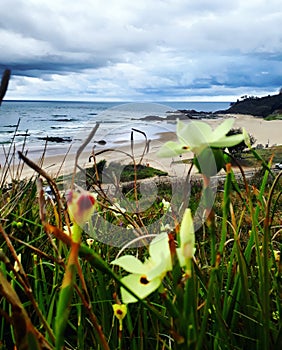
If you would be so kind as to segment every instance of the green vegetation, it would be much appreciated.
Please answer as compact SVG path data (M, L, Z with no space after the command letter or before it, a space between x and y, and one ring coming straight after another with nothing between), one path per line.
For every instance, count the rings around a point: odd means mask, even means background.
M247 95L240 97L243 99L231 104L230 108L222 112L229 113L249 114L255 116L260 116L264 118L272 114L279 113L282 107L282 94L280 90L279 94L264 96L260 98L252 96L248 97Z
M128 164L123 166L122 165L122 170L120 176L119 181L123 182L127 182L137 180L139 180L156 176L166 176L168 173L154 168L148 165L138 164ZM97 165L86 169L86 178L93 179L94 183L98 179L103 181L105 183L112 183L113 178L108 175L111 172L107 168L107 164L106 160L102 160L97 163ZM111 168L116 169L120 169L121 165L117 163L111 163Z
M280 145L279 145L267 148L260 148L256 150L256 156L252 153L254 152L247 151L243 153L241 158L239 162L245 166L246 166L259 168L261 165L263 161L268 163L268 160L272 158L272 161L274 164L281 161L282 157L282 146ZM261 159L258 159L258 155L259 157Z
M136 173L137 180L148 178L156 176L166 176L167 172L162 171L149 166L145 166L141 164L137 164L136 167L134 165L130 164L125 166L121 175L121 179L119 179L123 182L134 181L135 179L135 175Z
M108 170L106 161L94 162L93 167L86 170L79 169L69 191L65 192L61 182L67 178L52 179L40 166L27 159L23 148L17 167L15 149L12 145L5 150L6 160L0 168L0 349L45 349L49 350L74 349L190 350L215 349L249 349L259 350L280 349L282 342L282 204L282 172L273 171L272 163L281 160L282 146L241 152L243 159L232 160L220 151L218 159L226 174L218 176L216 187L206 172L179 182L158 181L157 188L147 186L146 191L137 179L165 174L139 163L130 154L131 164L126 166L116 164ZM24 163L32 168L36 175L24 181L21 176ZM0 103L7 88L8 76L1 83ZM118 192L120 181L132 180L131 185ZM242 166L255 165L255 174L250 176ZM151 236L156 236L158 246L150 245ZM230 139L219 128L221 141ZM203 138L193 135L196 146ZM46 192L45 186L50 187L52 193ZM76 184L87 189L75 189ZM128 304L122 304L124 296Z
M74 290L69 309L65 332L61 336L66 349L217 349L261 349L278 348L282 338L281 327L282 310L281 305L281 217L282 213L281 198L281 174L272 175L262 162L258 163L261 168L255 187L251 178L249 182L236 181L231 170L219 187L213 208L217 221L214 227L207 222L196 233L196 250L191 277L187 278L176 263L172 272L164 278L164 289L150 295L146 300L129 305L120 331L118 320L114 317L112 305L118 303L120 279L118 272L111 264L120 249L95 241L89 247L86 242L88 235L84 232L79 253L79 260L82 274L75 278ZM39 348L54 349L56 340L55 319L58 307L60 290L69 253L70 241L62 232L60 228L65 220L65 214L57 201L48 199L44 204L36 199L40 197L34 178L27 181L14 180L9 187L2 179L1 198L1 275L1 317L0 336L2 349L10 349L16 344L30 349ZM154 203L149 209L135 217L131 214L117 215L116 210L107 208L107 198L99 198L101 205L96 209L113 223L141 227L160 219L166 211L162 202L162 198L159 193ZM193 180L188 205L195 212L202 193L201 180ZM126 249L126 253L147 256L146 247ZM162 188L162 194L171 201L171 189ZM273 150L265 149L260 151L264 158L272 154ZM177 240L178 231L171 231L172 238ZM132 178L132 167L126 176L126 180ZM50 182L51 186L56 191L56 182ZM281 147L275 149L281 157ZM42 221L43 208L46 219ZM255 151L252 156L261 157Z
M265 120L269 121L276 120L282 120L282 114L276 113L278 114L271 114L266 117Z

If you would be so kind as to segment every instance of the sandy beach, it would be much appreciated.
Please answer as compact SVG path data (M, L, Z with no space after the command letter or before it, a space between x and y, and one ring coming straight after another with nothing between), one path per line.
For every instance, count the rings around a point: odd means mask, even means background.
M134 144L133 153L129 142L125 145L121 143L116 144L115 150L102 153L95 158L98 163L101 159L106 159L108 163L115 162L124 164L129 163L132 159L129 155L133 156L138 162L142 156L142 164L147 164L167 172L172 176L183 176L187 173L188 165L182 163L180 156L174 159L168 158L157 158L157 152L164 143L169 140L177 140L176 134L172 132L165 132L158 134L158 139L150 140L149 151L142 155L144 151L145 143L141 142ZM282 144L282 121L266 121L262 119L247 115L223 115L218 119L210 119L204 120L214 128L221 123L224 118L235 118L234 128L242 127L246 128L247 132L254 136L256 140L255 145L272 146ZM73 172L75 161L75 155L71 153L65 157L62 155L57 155L45 157L42 167L50 176L55 177L59 175L68 174ZM83 152L79 158L79 166L84 167L92 166L89 160L90 152ZM22 178L31 176L35 172L25 165L21 174ZM192 154L186 153L185 159L192 157ZM3 170L3 165L0 171L0 177Z
M229 117L235 119L234 128L244 127L247 131L247 132L255 137L256 141L255 145L261 144L264 146L268 145L269 146L278 145L282 145L282 121L280 120L267 121L261 118L254 117L250 115L243 115L239 114L237 115L224 115L225 119ZM216 123L220 121L215 120Z

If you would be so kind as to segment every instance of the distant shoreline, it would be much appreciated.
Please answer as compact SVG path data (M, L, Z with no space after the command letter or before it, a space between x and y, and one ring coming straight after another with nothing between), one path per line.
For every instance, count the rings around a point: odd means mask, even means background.
M233 117L235 119L234 128L246 128L247 132L255 137L256 141L255 145L261 144L264 147L282 144L282 138L281 134L282 126L282 120L268 121L248 115L226 115L226 114L217 119L205 119L204 121L214 127L222 123L222 119ZM150 141L149 153L145 154L143 158L143 164L149 164L154 167L167 172L172 176L181 176L187 173L187 165L174 162L180 158L158 158L156 154L159 149L166 141L171 140L176 141L177 139L175 132L160 132L156 137ZM72 173L74 165L75 153L71 153L64 159L65 155L52 155L44 158L43 167L50 175L56 177L63 174ZM120 162L122 163L131 161L130 157L125 156L124 152L131 154L131 147L129 141L127 144L117 143L114 148L117 151L105 152L97 157L97 161L105 159L109 162ZM134 145L134 156L139 160L144 150L144 142L136 142ZM80 166L85 168L91 165L89 162L90 151L86 151L81 156L79 160ZM25 166L21 177L30 177L33 173L32 169ZM39 161L40 155L33 161ZM187 154L187 158L192 157L192 154ZM105 145L104 149L108 149ZM63 160L64 164L62 165Z

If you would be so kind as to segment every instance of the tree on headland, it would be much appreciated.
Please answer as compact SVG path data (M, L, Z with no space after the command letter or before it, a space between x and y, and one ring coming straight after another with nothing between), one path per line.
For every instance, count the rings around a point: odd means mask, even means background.
M232 104L231 103L228 109L221 111L217 111L217 112L228 114L246 114L264 118L276 112L277 111L282 109L282 87L279 93L274 95L270 95L259 98L259 97L243 95L242 97Z

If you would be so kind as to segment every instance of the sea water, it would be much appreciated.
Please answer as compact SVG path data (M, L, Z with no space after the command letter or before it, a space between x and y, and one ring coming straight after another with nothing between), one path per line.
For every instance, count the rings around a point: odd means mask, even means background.
M134 133L134 139L139 140L145 137L156 138L158 134L162 132L175 130L175 125L165 120L143 120L142 118L149 116L157 116L165 118L169 113L181 109L209 112L226 109L230 106L228 102L174 102L140 103L102 102L75 102L53 101L4 101L0 108L0 158L3 158L12 142L19 151L24 146L31 156L40 154L46 145L46 140L48 136L47 149L47 155L62 154L74 143L78 146L85 140L93 127L98 123L99 127L91 142L93 147L99 148L125 144L130 141L132 129L142 131Z

